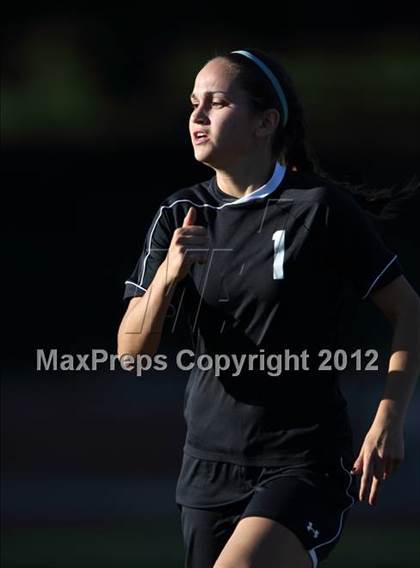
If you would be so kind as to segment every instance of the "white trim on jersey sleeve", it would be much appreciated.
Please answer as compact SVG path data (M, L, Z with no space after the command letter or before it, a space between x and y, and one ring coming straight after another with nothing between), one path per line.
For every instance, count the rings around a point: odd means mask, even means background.
M145 291L147 291L147 289L146 289L140 285L139 285L134 282L128 280L126 281L125 282L126 285L129 284L133 285Z
M376 283L382 275L388 268L397 258L397 255L395 255L389 262L376 278L374 280L370 286L366 293L362 298L363 299L365 299L369 294L372 289Z
M172 208L175 204L185 202L189 203L193 206L198 207L208 207L221 210L227 207L231 207L237 204L241 205L255 199L264 198L273 192L280 184L284 177L286 170L286 166L281 165L279 162L276 162L275 168L272 176L268 182L259 188L244 196L235 200L219 206L215 206L207 203L196 203L188 199L179 199L168 205L162 205L150 233L148 245L148 251L144 258L142 272L139 284L137 284L131 281L126 281L125 284L132 284L146 291L146 290L142 285L146 271L146 262L151 253L151 246L153 235L164 209Z

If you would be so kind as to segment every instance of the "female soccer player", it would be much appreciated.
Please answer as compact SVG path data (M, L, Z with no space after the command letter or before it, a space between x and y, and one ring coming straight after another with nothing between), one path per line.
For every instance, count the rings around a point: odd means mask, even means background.
M404 276L397 256L386 247L370 219L347 188L322 175L308 151L303 115L292 81L281 65L259 50L239 50L211 59L197 74L191 100L190 132L195 159L215 170L211 179L177 191L163 201L150 225L138 263L126 284L124 298L132 298L119 328L118 351L121 362L123 354L157 354L168 306L187 315L196 358L186 386L184 412L187 428L182 465L176 489L186 552L186 568L307 568L326 558L340 538L346 518L358 498L374 505L380 485L403 460L403 425L419 366L420 300ZM335 361L340 310L347 293L372 301L393 324L394 334L385 391L359 454L355 455L346 402L338 386ZM233 367L233 361L242 361L242 366Z

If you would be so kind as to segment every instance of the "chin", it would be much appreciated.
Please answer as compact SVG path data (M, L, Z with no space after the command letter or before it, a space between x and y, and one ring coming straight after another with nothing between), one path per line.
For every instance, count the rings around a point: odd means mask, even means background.
M215 159L211 152L202 151L201 152L199 148L199 151L194 150L194 156L197 161L202 163L206 165L212 166Z
M215 169L222 169L227 166L226 157L225 155L223 160L221 155L224 152L218 151L214 148L194 148L194 156L197 161L211 168Z

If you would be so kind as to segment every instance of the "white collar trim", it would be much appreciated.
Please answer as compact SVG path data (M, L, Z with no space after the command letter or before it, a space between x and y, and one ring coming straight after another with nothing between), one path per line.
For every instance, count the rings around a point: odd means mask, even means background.
M267 196L275 190L279 185L283 179L286 171L286 166L281 165L279 162L276 162L275 168L272 176L268 182L262 186L254 190L250 193L242 197L228 203L225 205L232 206L230 205L242 204L255 199L263 198Z

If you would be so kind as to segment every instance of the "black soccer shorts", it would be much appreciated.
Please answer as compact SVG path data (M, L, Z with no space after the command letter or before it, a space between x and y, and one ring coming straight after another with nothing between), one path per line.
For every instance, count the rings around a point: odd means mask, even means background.
M184 454L182 466L177 485L176 500L180 513L185 552L185 568L211 568L231 535L240 519L251 516L263 516L275 520L290 529L298 538L311 557L313 568L317 567L319 562L327 557L340 539L345 522L352 507L358 501L358 478L350 472L352 464L340 456L331 465L314 467L246 466L229 463L197 459Z

